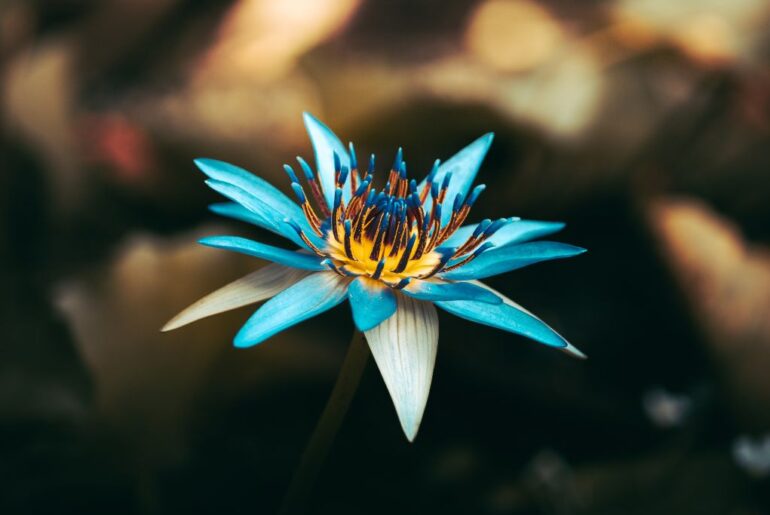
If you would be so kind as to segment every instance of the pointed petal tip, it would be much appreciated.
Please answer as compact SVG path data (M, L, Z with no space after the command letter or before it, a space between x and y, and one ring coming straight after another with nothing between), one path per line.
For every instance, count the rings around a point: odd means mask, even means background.
M302 115L303 117L303 122L305 123L306 127L309 125L315 124L323 126L324 124L316 117L311 113L307 111L303 111Z
M416 300L406 296L397 295L398 309L395 315L373 330L366 332L367 342L393 402L402 430L408 441L414 441L424 414L432 380L438 340L438 317L432 303Z
M403 432L409 443L413 443L419 431L424 411L414 412L410 410L404 405L397 405L396 410L399 422Z
M199 157L194 159L193 158L193 162L198 169L208 176L214 168L221 163L223 163L222 161L211 158L203 157Z
M568 342L566 342L567 344L566 346L560 349L567 354L578 359L584 360L588 359L587 355Z
M419 425L406 426L402 421L402 429L409 443L413 443L416 437L419 430Z
M233 339L233 346L236 348L248 348L253 346L260 342L257 341L247 340L240 331Z
M210 212L217 214L219 214L227 208L223 207L229 205L229 203L223 202L219 202L217 203L213 203L208 205L207 208Z
M204 236L206 237L199 238L196 243L206 246L214 246L211 244L215 244L217 240L216 241L217 236Z
M233 346L237 349L247 349L256 345L263 342L266 338L259 340L253 338L249 338L246 329L246 325L241 327L233 338Z

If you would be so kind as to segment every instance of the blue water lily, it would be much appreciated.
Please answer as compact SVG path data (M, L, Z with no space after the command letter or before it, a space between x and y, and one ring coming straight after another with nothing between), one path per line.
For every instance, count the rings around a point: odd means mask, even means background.
M471 186L494 137L491 133L480 137L442 164L437 160L422 182L410 181L400 148L381 188L374 186L375 156L370 157L365 172L359 168L353 144L346 148L329 128L307 112L303 117L314 149L316 170L298 156L298 170L285 164L296 202L262 179L234 165L211 159L197 159L195 163L208 178L207 185L232 201L210 206L218 214L248 222L289 239L298 248L289 250L234 236L209 236L199 241L204 245L245 254L273 262L203 298L172 319L162 330L171 330L208 316L268 299L248 320L233 339L236 347L251 347L302 321L316 316L348 299L356 328L363 332L394 403L403 430L410 441L416 437L430 390L438 340L438 319L435 306L467 320L519 334L579 357L584 355L540 319L499 292L477 281L535 263L578 255L585 249L562 243L532 240L561 230L562 223L503 218L462 225L485 186Z

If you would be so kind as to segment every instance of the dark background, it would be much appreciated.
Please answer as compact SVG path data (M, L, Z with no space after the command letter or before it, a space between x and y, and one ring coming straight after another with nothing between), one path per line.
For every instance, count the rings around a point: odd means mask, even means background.
M364 154L373 151L388 162L399 144L416 176L487 130L498 134L478 179L489 186L471 217L516 216L569 223L557 239L590 249L580 258L532 266L489 282L548 321L590 357L582 362L524 339L442 315L435 381L416 443L406 442L379 373L371 362L312 496L313 514L760 514L769 512L770 408L770 3L761 0L451 1L300 0L296 1L89 0L0 2L0 514L274 514L339 369L352 326L348 308L343 306L246 351L232 348L231 338L251 311L250 307L162 335L158 330L170 317L205 293L260 266L255 260L195 245L198 236L227 231L274 242L272 235L209 214L205 206L216 199L191 161L205 155L239 164L287 189L280 164L312 152L300 120L303 109L314 113Z

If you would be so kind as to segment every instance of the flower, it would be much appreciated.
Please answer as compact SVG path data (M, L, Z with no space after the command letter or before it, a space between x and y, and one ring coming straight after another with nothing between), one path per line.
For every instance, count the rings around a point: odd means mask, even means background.
M470 187L494 137L491 133L481 136L443 164L437 161L421 183L409 179L400 148L382 189L374 187L375 158L371 155L366 174L359 169L353 144L346 149L333 131L307 112L303 118L315 152L316 171L298 156L305 184L290 165L285 165L297 203L262 179L234 165L211 159L196 159L195 164L208 176L207 185L234 202L211 205L212 212L251 223L290 240L300 248L291 251L235 236L214 236L201 239L200 244L237 252L274 262L202 298L170 321L162 330L174 329L205 317L267 299L234 337L235 347L251 347L290 327L349 300L356 328L363 332L395 406L402 428L410 442L416 436L424 411L433 374L438 338L438 318L434 305L462 318L525 336L581 358L583 354L532 313L478 280L542 261L575 256L585 249L561 243L531 240L561 230L565 224L508 218L462 225L485 186Z

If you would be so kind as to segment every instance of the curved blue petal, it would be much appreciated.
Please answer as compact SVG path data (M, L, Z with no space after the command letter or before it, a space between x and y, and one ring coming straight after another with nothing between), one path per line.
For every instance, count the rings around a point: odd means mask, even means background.
M303 119L315 153L316 169L327 204L330 210L333 206L334 202L336 172L334 165L334 154L336 153L339 158L341 166L350 168L350 158L346 148L332 130L308 112L303 112ZM343 199L347 202L350 197L350 187L343 187Z
M359 277L351 282L348 291L349 298L355 325L361 331L367 331L374 328L394 314L397 308L396 298L391 288L379 281L373 280L367 277Z
M452 174L448 187L446 197L448 204L442 211L442 225L446 224L451 217L452 211L451 207L455 198L459 193L464 199L470 188L494 138L494 133L487 133L476 140L461 150L447 161L440 165L433 179L434 183L441 184L448 173ZM425 205L426 213L432 208L432 199L429 195ZM418 185L418 192L425 185L425 179Z
M211 236L200 239L198 242L206 246L238 252L295 268L314 271L329 270L325 265L321 264L322 258L316 255L292 251L264 244L240 237L234 236Z
M223 202L211 204L208 207L210 211L218 215L246 222L271 231L274 231L273 225L271 221L266 219L241 205L235 202Z
M250 317L235 337L234 342L235 347L248 347L258 344L289 327L315 316L336 306L345 300L348 280L331 271L313 274L291 286L268 301Z
M288 239L304 248L309 248L296 231L286 220L290 220L297 224L316 247L324 247L325 243L316 234L312 229L303 213L299 219L289 216L265 204L245 190L230 183L207 179L206 184L215 191L236 202L254 214L247 220ZM218 207L218 211L226 211L225 216L232 216L232 208L224 208ZM236 218L244 219L242 211L235 211Z
M512 218L504 225L485 241L491 242L496 247L500 247L516 243L520 243L552 234L561 230L566 226L563 222L552 222L544 221L524 220L516 218ZM449 247L457 247L466 242L476 229L479 224L471 224L459 228L441 245Z
M439 301L434 303L439 307L457 316L467 320L528 337L551 347L564 348L569 344L561 336L536 317L528 313L506 303L496 304L491 304L475 301Z
M578 349L532 313L503 294L495 290L489 286L477 280L469 281L469 282L486 290L498 296L504 303L512 308L521 312L542 323L546 329L540 328L539 331L546 332L549 330L555 334L557 338L560 338L566 345L562 347L558 347L560 351L580 359L585 359L588 357Z
M503 273L524 267L528 265L543 261L570 257L585 253L585 249L567 244L555 242L539 241L488 250L482 253L472 261L456 269L440 274L442 278L457 280L479 279Z
M222 161L206 158L198 158L193 161L210 179L230 184L244 191L269 208L280 213L280 218L289 218L299 223L304 218L304 214L298 205L282 192L265 180L239 167Z
M490 291L470 283L462 282L443 282L425 281L414 279L407 286L402 289L402 293L420 300L431 301L472 300L480 302L495 304L500 304L502 300Z

